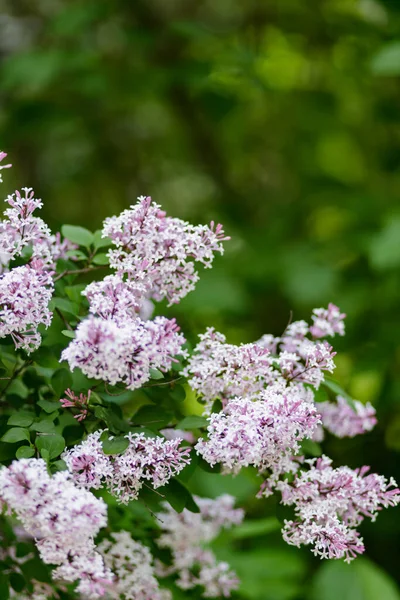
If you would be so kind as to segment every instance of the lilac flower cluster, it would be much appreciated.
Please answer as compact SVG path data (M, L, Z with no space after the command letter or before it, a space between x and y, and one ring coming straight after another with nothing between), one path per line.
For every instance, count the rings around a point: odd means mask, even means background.
M98 550L102 555L107 568L113 572L114 577L112 586L107 591L107 598L118 600L122 597L126 600L172 600L172 594L167 590L160 589L156 577L155 579L152 555L147 547L132 539L131 535L126 530L111 534L111 539L105 539L98 545Z
M79 367L85 375L91 378L103 380L113 385L122 382L127 388L132 390L140 387L150 379L150 369L155 368L165 371L169 370L177 354L185 356L186 352L181 348L186 339L179 333L179 329L174 319L169 320L164 317L157 317L152 321L143 321L139 318L117 322L111 318L103 319L99 317L90 316L78 325L75 334L75 338L63 352L61 358L67 361L71 370Z
M353 407L342 396L337 396L336 403L326 401L318 404L317 407L322 419L323 425L329 432L340 438L351 437L367 432L373 429L377 422L375 409L370 403L364 404L358 401L353 401Z
M189 383L205 403L209 412L214 399L220 399L224 404L232 398L239 396L255 398L268 386L278 381L289 383L293 381L311 385L317 389L324 378L324 372L332 372L335 367L333 360L335 353L330 345L325 341L320 342L316 339L325 327L326 335L344 331L343 316L333 304L328 310L318 309L313 311L314 324L310 328L304 320L290 324L281 338L265 335L257 342L238 346L227 344L225 336L209 327L200 337L200 342L195 348L184 373L189 379Z
M129 433L125 436L130 444L123 454L117 455L106 455L103 450L100 438L102 431L98 431L89 435L85 441L64 453L63 457L69 469L76 484L89 489L100 489L104 484L120 503L127 503L137 498L140 490L147 480L155 488L163 486L174 476L178 474L190 461L190 448L180 447L181 439L177 439L168 441L160 437L149 438L142 434Z
M10 335L14 342L16 348L21 348L29 353L38 348L41 342L41 336L38 330L39 325L50 326L52 315L48 307L53 291L53 285L49 273L38 268L35 260L32 264L14 268L0 276L0 338Z
M228 495L223 495L214 500L196 497L194 498L200 509L200 513L195 514L185 510L181 513L177 513L168 505L164 505L164 511L158 514L161 528L163 532L158 541L158 545L162 548L168 548L172 553L172 565L168 566L157 562L157 574L162 577L174 574L179 574L176 583L181 589L188 590L200 585L204 589L202 596L207 598L222 597L229 597L232 591L237 589L239 582L235 574L226 562L217 562L215 555L204 546L218 536L221 530L241 523L244 515L242 510L234 508L234 498Z
M382 507L394 506L400 502L400 491L396 486L396 482L392 479L388 482L384 477L373 473L368 475L368 466L353 470L345 466L334 469L331 465L332 461L325 456L307 461L311 468L295 476L293 482L282 481L277 485L282 494L282 504L295 506L295 520L287 520L284 525L283 536L288 543L298 546L303 545L312 545L314 554L323 558L344 558L349 563L356 555L364 552L363 540L355 528L367 517L374 520Z
M59 472L51 477L48 473L45 461L41 459L23 459L13 462L8 468L0 469L0 500L9 510L14 512L28 533L34 537L42 560L47 564L58 565L53 572L54 578L72 582L79 580L78 591L90 598L98 598L104 593L104 583L110 583L111 573L104 565L101 555L96 552L94 538L107 521L105 503L86 490L76 487L67 472Z
M120 272L128 274L130 279L143 282L150 287L150 296L158 301L166 297L170 304L177 303L189 292L193 290L199 276L194 267L194 261L201 263L206 267L211 266L215 252L223 253L222 241L227 240L221 225L195 226L176 218L167 217L159 205L152 203L150 197L140 196L137 204L124 211L117 217L112 217L105 220L102 236L110 238L116 248L109 251L110 266Z
M253 465L261 472L269 471L270 475L270 482L276 482L280 475L295 468L291 457L300 451L299 442L305 438L311 437L319 419L315 406L305 395L302 386L293 386L282 389L276 384L260 394L260 399L254 401L249 398L238 398L230 401L222 412L211 414L208 429L208 440L200 439L195 447L198 453L211 465L222 464L226 472L238 473L242 467Z
M64 408L73 408L79 411L74 417L79 422L83 420L87 417L88 413L88 406L90 401L91 391L89 389L87 394L80 393L79 398L72 390L68 389L64 393L66 394L67 398L60 399L61 406Z

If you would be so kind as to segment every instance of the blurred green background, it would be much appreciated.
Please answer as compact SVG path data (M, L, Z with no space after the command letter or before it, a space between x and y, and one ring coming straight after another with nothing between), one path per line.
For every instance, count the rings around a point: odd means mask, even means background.
M374 470L400 478L400 203L400 1L394 0L91 0L0 0L0 147L9 153L14 169L6 174L3 193L22 185L33 186L45 203L43 216L55 230L64 222L99 229L104 218L125 209L139 194L149 194L171 214L195 222L222 221L232 239L223 258L218 258L213 270L205 271L196 291L175 308L164 312L176 315L185 332L193 336L211 324L226 333L230 342L252 341L267 332L282 333L290 317L307 319L312 308L334 302L348 314L346 338L335 343L339 352L336 376L355 398L375 404L381 422L373 433L345 442L328 439L324 449L340 464L370 464ZM244 581L239 597L257 600L400 600L400 590L391 578L400 580L400 510L391 509L363 529L369 556L348 567L340 563L322 563L282 543L279 532L262 530L255 539L243 536L240 559L231 557ZM249 504L250 513L260 518L269 507L252 499L254 483L243 476L223 484ZM220 492L218 478L200 484L210 496Z

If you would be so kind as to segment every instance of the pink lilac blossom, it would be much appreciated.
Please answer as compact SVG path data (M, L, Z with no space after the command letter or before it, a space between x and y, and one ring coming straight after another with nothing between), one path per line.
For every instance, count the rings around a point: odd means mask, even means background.
M173 600L170 591L160 589L154 574L153 558L148 548L137 541L133 540L129 532L125 531L110 534L111 539L105 539L98 545L98 550L102 555L106 566L113 572L114 576L112 587L108 589L106 597L118 600L122 597L126 600Z
M83 420L87 417L88 413L88 407L90 400L91 390L88 390L87 394L80 393L79 397L72 391L68 388L64 393L66 394L67 398L60 399L60 402L63 408L76 408L79 412L73 417L79 422Z
M261 391L279 377L279 372L273 368L274 359L269 350L257 344L246 344L239 346L227 344L225 336L217 332L212 327L207 329L205 333L199 336L200 340L188 362L188 366L183 371L184 376L188 377L191 388L198 393L201 398L206 404L206 411L210 410L213 401L218 398L224 403L232 397L240 396L257 397Z
M150 379L150 369L155 368L164 371L169 370L177 355L186 356L187 352L181 348L185 341L174 319L169 320L164 317L157 317L152 321L143 321L139 319L127 319L118 323L109 318L105 319L90 316L77 326L76 336L62 353L61 359L68 362L71 370L79 367L85 375L91 378L104 380L113 385L122 382L128 389L132 390L140 387Z
M137 204L122 212L118 217L114 216L105 220L102 235L111 239L116 248L109 251L110 266L120 272L127 273L132 280L145 282L151 289L151 297L158 301L166 298L170 305L178 302L194 288L199 276L194 267L194 262L202 263L206 267L210 267L216 252L223 253L222 242L230 238L225 237L222 226L212 223L208 226L199 225L195 226L176 218L167 217L159 205L152 203L150 197L140 196Z
M34 537L42 560L47 564L58 565L53 574L55 579L59 578L68 581L80 581L76 590L90 598L98 598L104 593L104 583L110 583L111 573L104 565L102 558L97 552L93 541L99 530L107 524L106 506L103 500L95 498L91 493L74 485L69 474L65 472L59 472L52 476L48 474L46 462L41 459L21 459L12 463L9 467L0 470L0 498L9 510L15 513L28 533Z
M41 269L42 265L38 261L34 261L31 265L17 267L0 276L0 338L10 335L17 349L21 348L29 353L38 348L41 341L41 336L38 330L39 325L50 326L52 315L48 307L53 291L53 285L50 274Z
M329 402L322 402L317 405L317 409L321 416L323 427L336 436L341 438L348 437L352 437L372 430L377 422L375 409L370 403L364 404L358 401L353 401L353 406L349 405L345 398L337 396L337 403Z
M4 165L0 165L0 184L3 180L2 179L2 175L1 170L4 169L9 168L13 165L9 164L2 164ZM0 162L5 158L7 157L7 153L0 151Z
M128 318L135 319L140 312L144 303L148 288L144 283L124 280L122 273L108 276L99 282L94 282L88 285L82 293L87 297L90 307L90 312L104 319L111 319L117 323L124 324Z
M314 338L321 338L329 336L333 337L337 334L343 336L345 332L344 325L345 314L340 312L340 309L330 302L327 309L321 308L313 310L313 317L312 315L313 324L310 328L310 332Z
M212 466L218 463L222 464L225 472L238 473L242 467L254 466L261 472L270 472L268 493L281 474L294 469L297 464L291 459L300 449L299 442L305 438L311 438L319 420L315 405L300 386L293 386L285 388L278 386L272 386L260 394L260 399L255 401L248 398L237 398L229 402L222 412L210 415L208 430L208 439L200 439L195 447L196 451ZM266 488L263 495L267 495Z
M214 500L196 497L195 500L200 509L200 513L191 513L185 508L181 514L176 512L168 505L164 504L164 511L158 514L161 528L163 532L158 541L159 547L171 549L172 555L172 564L168 566L157 562L157 574L162 577L178 573L177 585L186 591L200 585L203 589L202 597L229 597L232 591L238 588L239 582L236 575L225 562L218 562L213 553L204 546L218 536L221 530L241 523L244 515L243 511L239 509L234 509L234 498L228 495L223 495Z
M294 481L280 481L277 487L282 492L282 504L295 506L295 520L286 520L282 531L285 541L293 545L312 545L314 555L324 558L344 558L349 563L356 555L364 552L364 544L356 528L366 517L375 520L379 511L384 507L397 505L400 501L400 492L395 481L373 473L368 474L369 466L353 470L346 466L333 469L331 458L323 457L306 461L310 467L308 471L303 471L294 477Z
M100 440L102 430L89 435L85 441L64 453L62 457L65 461L70 472L76 484L88 488L98 489L104 485L120 502L125 504L138 498L139 490L148 482L156 489L167 484L170 478L178 474L190 461L190 448L180 447L182 439L166 440L160 437L146 437L142 434L129 433L125 436L129 443L128 448L120 455L108 455L104 454Z

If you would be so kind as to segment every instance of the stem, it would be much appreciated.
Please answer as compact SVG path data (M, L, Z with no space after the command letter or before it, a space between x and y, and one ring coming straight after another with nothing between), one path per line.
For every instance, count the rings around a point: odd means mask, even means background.
M86 267L81 269L71 270L67 270L61 273L54 278L53 281L56 282L68 275L75 275L87 273L91 272L95 270L103 269L107 268L107 265L97 265L99 266L90 267Z

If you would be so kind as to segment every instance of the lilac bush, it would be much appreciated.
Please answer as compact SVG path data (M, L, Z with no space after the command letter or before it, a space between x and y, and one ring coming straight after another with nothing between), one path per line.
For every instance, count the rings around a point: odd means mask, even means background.
M163 300L171 307L193 290L199 278L197 266L211 267L215 253L222 254L227 237L221 225L194 225L169 216L146 196L118 216L106 219L102 230L94 232L69 224L55 235L35 212L43 206L29 187L6 197L7 208L0 224L0 342L1 378L0 503L4 533L0 537L8 597L39 599L53 598L169 600L178 588L204 598L229 597L241 584L229 562L219 559L211 546L222 533L239 527L246 515L233 496L225 494L213 499L191 494L195 473L211 471L221 478L247 470L258 480L258 499L274 496L281 505L292 508L292 517L282 520L282 538L293 546L308 546L318 558L352 560L366 550L358 527L365 518L374 520L381 509L399 504L400 492L395 481L370 472L365 465L355 469L332 463L319 446L327 432L341 439L369 432L376 424L375 409L349 397L330 377L336 367L332 338L345 334L344 315L334 304L313 310L311 322L291 321L279 338L266 333L255 342L233 346L223 334L209 327L192 350L175 319L157 314ZM195 415L190 400L195 396L198 401ZM21 544L26 548L25 559L18 556Z

